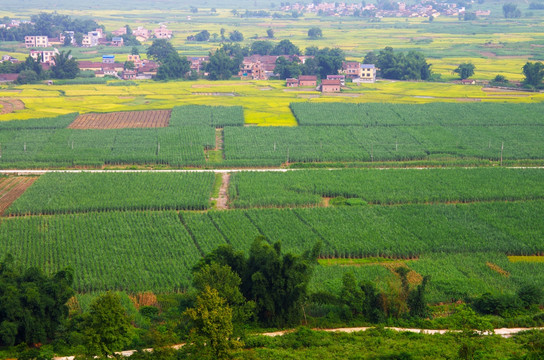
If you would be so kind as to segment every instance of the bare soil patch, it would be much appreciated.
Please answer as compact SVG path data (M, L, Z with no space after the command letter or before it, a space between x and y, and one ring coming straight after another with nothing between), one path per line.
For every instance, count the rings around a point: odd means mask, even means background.
M150 128L167 127L168 125L171 114L171 110L151 110L147 111L141 111L119 112L98 114L94 113L84 114L77 117L68 128L73 129L108 129L131 128Z
M11 113L16 110L22 110L25 108L25 104L20 100L19 99L5 98L0 98L0 105L2 105L2 107L0 110L0 114L6 114Z
M11 176L4 178L0 178L0 215L4 215L5 210L19 197L23 194L26 189L31 186L38 177L17 177Z
M228 188L230 180L230 173L223 173L222 176L222 181L220 189L218 198L211 199L216 201L216 208L219 210L224 210L228 209L227 202L228 204Z
M486 265L492 270L496 272L505 277L509 277L510 273L506 271L499 266L495 264L490 262L486 262Z
M194 84L190 86L193 88L205 88L216 87L233 86L251 85L251 83L247 82L241 82L239 83L229 83L228 85L220 84Z

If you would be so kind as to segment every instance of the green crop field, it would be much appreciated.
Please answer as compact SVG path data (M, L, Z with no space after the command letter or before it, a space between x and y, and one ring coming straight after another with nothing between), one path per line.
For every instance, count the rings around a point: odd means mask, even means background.
M544 253L542 214L544 210L544 202L540 201L505 202L453 205L422 205L376 206L303 209L273 209L175 213L170 211L148 212L112 212L46 216L35 216L4 218L0 224L1 252L12 254L26 266L35 265L52 272L64 266L76 267L76 287L78 291L94 291L110 289L121 289L129 291L154 291L161 292L189 286L190 268L204 254L221 244L230 243L237 249L247 251L256 236L265 235L270 242L281 241L285 250L299 252L310 249L317 241L322 241L321 257L383 257L410 258L427 254L446 258L472 252L488 252L518 255ZM528 268L542 266L538 263L515 263L511 267Z
M493 201L508 201L544 199L544 169L534 169L475 168L477 169L432 169L420 170L398 169L374 170L302 170L283 173L265 172L241 172L232 174L229 190L229 198L232 206L237 208L264 207L315 206L320 205L325 197L359 198L368 203L377 204L448 202Z
M19 198L12 205L9 210L9 215L32 214L51 214L94 211L171 209L178 210L200 210L208 208L214 177L213 173L71 173L67 174L59 173L49 173L42 176Z

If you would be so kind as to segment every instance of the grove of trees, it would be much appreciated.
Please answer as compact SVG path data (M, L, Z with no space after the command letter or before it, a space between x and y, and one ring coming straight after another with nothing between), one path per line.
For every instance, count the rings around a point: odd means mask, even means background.
M395 52L392 47L387 47L380 51L377 57L376 65L381 71L381 76L386 79L405 80L428 80L431 76L431 65L427 63L426 59L422 53L415 51L410 51L407 53L399 52Z

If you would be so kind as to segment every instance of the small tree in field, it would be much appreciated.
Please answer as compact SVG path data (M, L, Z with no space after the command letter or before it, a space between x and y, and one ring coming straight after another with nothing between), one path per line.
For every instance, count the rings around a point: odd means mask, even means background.
M308 36L309 38L314 40L323 37L322 30L318 27L313 27L308 30Z
M475 74L474 73L475 67L472 63L468 62L470 63L463 63L458 66L453 72L458 74L462 80L470 77Z
M206 359L228 359L231 351L241 346L240 342L236 340L233 336L234 331L232 321L233 314L231 308L226 304L226 300L220 297L218 291L206 286L197 298L195 307L186 310L184 314L193 322L193 328L190 334L188 344L184 347L183 352L187 353L191 358Z

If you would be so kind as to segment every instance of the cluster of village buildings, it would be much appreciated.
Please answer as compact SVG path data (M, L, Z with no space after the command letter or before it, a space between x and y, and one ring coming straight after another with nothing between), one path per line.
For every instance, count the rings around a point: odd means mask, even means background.
M355 3L345 3L331 2L333 3L324 2L316 4L312 2L310 3L301 3L287 4L281 7L282 11L290 12L295 11L299 12L316 13L331 16L351 16L362 15L379 18L386 17L437 17L441 15L448 16L457 16L465 12L465 7L460 7L455 3L430 1L426 1L421 3L409 4L402 2L395 3L397 8L388 10L378 8L375 4ZM476 16L489 16L491 12L488 10L479 10L475 12Z
M124 46L124 40L122 36L127 34L127 27L123 27L112 32L113 37L109 41L103 30L100 28L83 35L81 46L84 47L92 47L100 45L115 46ZM67 36L70 37L72 45L77 45L75 39L75 31L65 31L56 38L50 38L46 36L25 36L25 48L46 48L58 45L63 45ZM142 42L148 40L149 38L166 39L170 39L172 36L172 30L168 30L166 25L161 25L152 31L144 28L145 27L139 27L131 33L138 41Z

